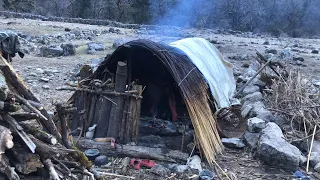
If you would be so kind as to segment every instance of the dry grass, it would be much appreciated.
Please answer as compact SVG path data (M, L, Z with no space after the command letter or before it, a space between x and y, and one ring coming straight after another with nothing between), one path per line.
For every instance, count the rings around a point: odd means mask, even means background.
M319 87L317 91L309 78L303 77L299 71L295 70L290 70L289 75L287 79L281 78L273 81L272 90L272 95L268 96L268 106L274 111L283 115L287 121L287 122L291 124L291 129L296 135L300 132L304 132L305 135L309 135L312 131L314 129L315 125L320 126L320 114Z

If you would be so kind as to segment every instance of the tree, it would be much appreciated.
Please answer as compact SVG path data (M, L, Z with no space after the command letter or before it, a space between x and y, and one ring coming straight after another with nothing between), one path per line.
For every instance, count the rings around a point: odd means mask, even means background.
M5 10L9 10L17 12L31 12L35 9L36 5L35 0L3 0L3 7Z

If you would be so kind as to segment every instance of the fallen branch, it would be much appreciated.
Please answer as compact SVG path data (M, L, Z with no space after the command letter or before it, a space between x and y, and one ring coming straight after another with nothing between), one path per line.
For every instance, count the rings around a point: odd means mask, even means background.
M18 121L24 121L28 120L37 119L40 117L37 113L21 112L17 113L19 112L14 112L16 113L10 113L11 116Z
M50 159L46 159L43 163L44 163L44 165L48 168L51 179L56 180L60 180L59 176L56 170L55 169L53 164Z
M45 120L47 121L48 119L36 108L29 103L29 101L23 98L17 94L14 94L15 98L19 100L20 102L26 106L35 113L39 115L41 119Z
M107 176L111 176L123 178L131 179L135 179L135 177L131 176L127 176L115 174L113 173L101 172L94 170L95 175L96 174L100 174L98 175L102 176L100 175L104 176L102 175Z

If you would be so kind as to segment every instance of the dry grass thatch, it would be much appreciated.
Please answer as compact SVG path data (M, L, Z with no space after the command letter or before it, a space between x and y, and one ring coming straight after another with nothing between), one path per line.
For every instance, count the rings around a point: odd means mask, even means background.
M283 115L287 121L287 122L291 124L291 128L297 136L299 133L297 132L304 132L304 135L310 135L316 124L318 127L320 124L320 106L319 87L318 91L314 86L310 80L302 76L300 72L296 70L290 70L287 78L281 78L273 81L272 90L272 95L268 96L268 106L274 111Z
M202 75L198 69L193 64L186 55L165 45L146 40L136 40L119 47L118 49L101 64L93 76L99 79L105 77L106 70L106 66L111 67L115 67L120 58L113 58L116 56L123 53L125 48L141 48L150 52L159 59L164 66L174 79L179 86L180 91L188 109L188 111L194 127L197 140L207 160L212 165L215 161L215 155L221 153L223 149L218 132L215 119L209 102L208 92L209 88Z

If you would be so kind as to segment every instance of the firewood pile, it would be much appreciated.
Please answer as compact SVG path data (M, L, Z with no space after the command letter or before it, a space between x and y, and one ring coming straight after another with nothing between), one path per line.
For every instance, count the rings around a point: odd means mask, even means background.
M60 104L56 105L58 112L58 116L61 128L61 134L55 124L52 117L48 113L42 106L40 102L26 86L7 61L1 55L0 66L0 179L6 177L11 180L28 179L94 179L93 174L89 172L91 164L83 153L73 146L70 142L65 116L66 113L74 110L74 108L66 107Z

